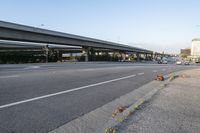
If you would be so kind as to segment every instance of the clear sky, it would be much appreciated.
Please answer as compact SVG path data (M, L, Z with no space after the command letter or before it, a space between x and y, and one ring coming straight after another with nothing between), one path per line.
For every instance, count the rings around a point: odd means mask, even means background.
M38 27L74 34L95 38L110 41L117 42L161 52L164 51L170 53L178 53L181 48L191 47L191 41L193 38L200 37L200 0L0 0L0 20L18 23Z

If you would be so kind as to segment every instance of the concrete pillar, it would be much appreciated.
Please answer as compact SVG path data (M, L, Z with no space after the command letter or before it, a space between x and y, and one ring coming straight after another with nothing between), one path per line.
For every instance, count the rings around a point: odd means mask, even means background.
M88 62L89 60L89 50L87 49L85 49L85 62Z
M136 53L137 61L140 61L140 54L138 53Z
M151 55L152 59L156 59L155 53L154 53L152 54Z
M83 47L83 54L85 57L85 62L87 62L91 60L90 53L90 49L92 48L88 47Z
M147 61L152 60L152 54L145 54L145 58Z
M152 61L154 57L153 58L153 54L150 54L150 60Z
M63 62L62 61L62 56L63 52L60 50L56 50L56 55L57 61Z
M144 56L144 60L146 60L147 62L148 58L148 54L145 53Z
M59 51L59 59L61 63L62 61L63 58L62 57L63 51Z
M120 52L121 60L124 61L126 60L126 53L124 52Z
M109 61L112 61L113 57L113 52L108 52L109 57Z
M158 54L154 54L154 58L157 62L158 58Z
M45 57L46 59L45 60L47 64L48 62L49 50L48 44L47 46L46 44L44 48L45 53Z
M95 50L94 49L90 47L89 50L89 61L95 61Z
M113 61L117 61L115 59L117 56L115 51L113 51L112 58L111 60Z

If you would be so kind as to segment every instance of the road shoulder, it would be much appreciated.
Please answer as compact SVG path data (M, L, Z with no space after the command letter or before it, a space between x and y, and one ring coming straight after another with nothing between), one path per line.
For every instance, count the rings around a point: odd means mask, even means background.
M187 70L181 73L178 78L169 83L166 88L165 88L155 95L152 100L145 104L128 119L122 123L118 128L118 132L123 133L129 133L146 132L150 133L161 132L188 132L195 133L200 131L200 114L199 116L200 108L200 84L199 86L200 78L200 69L194 69L192 70Z

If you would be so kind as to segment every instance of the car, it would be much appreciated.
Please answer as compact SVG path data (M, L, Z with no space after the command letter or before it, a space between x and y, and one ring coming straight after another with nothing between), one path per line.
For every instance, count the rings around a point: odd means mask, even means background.
M162 63L163 64L167 64L169 62L167 60L163 60Z
M190 65L190 62L189 61L185 61L184 64L185 65Z
M180 61L176 61L176 65L181 65L183 63Z
M158 64L162 64L162 61L160 60L157 61Z

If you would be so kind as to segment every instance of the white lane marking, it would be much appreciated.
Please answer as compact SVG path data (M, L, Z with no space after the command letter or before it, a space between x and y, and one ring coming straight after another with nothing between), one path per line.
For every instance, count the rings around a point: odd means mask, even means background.
M20 76L18 75L11 75L9 76L0 76L0 79L12 78L16 78Z
M138 75L144 75L144 73L138 73Z
M13 106L18 105L20 104L29 102L37 100L46 98L59 95L71 92L80 90L92 87L101 85L117 81L126 79L131 78L137 76L135 75L131 75L123 77L110 80L106 81L93 84L89 85L76 88L64 91L62 91L55 93L50 94L37 97L24 100L8 104L2 105L1 104L0 109Z
M154 73L159 71L157 71L157 70L153 70Z
M25 68L23 69L37 69L41 67L39 66L29 66Z
M93 68L90 68L86 69L82 69L79 71L93 71L97 70Z

